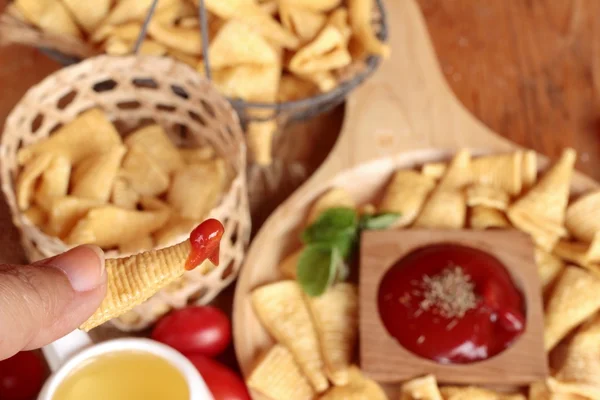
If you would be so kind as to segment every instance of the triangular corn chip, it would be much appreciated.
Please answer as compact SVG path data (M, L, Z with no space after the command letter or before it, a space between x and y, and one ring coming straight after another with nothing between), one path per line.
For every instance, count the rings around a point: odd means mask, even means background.
M556 345L562 339L572 330L600 309L600 279L577 267L567 266L558 280L549 301L545 314L545 328L544 333L545 349L548 351L552 350Z
M600 389L597 385L597 380L595 385L591 385L579 383L563 382L551 377L547 381L549 387L552 392L561 395L565 395L567 399L580 400L593 400L600 399ZM561 400L563 397L559 397Z
M201 58L198 56L193 56L174 49L167 49L167 54L173 58L186 64L190 66L195 69L196 69L201 61Z
M153 249L154 245L152 237L149 235L144 236L140 236L128 242L121 243L118 248L120 255L126 255L135 254Z
M507 210L510 200L509 196L506 192L499 188L480 184L476 184L470 186L467 190L467 205L471 207L478 206L483 206L500 210Z
M523 231L531 234L539 245L544 245L537 240L540 231L554 234L554 244L558 238L567 234L563 226L570 190L570 182L576 156L572 149L566 149L561 158L538 182L527 194L512 205L508 211L508 217L515 226Z
M221 18L225 19L229 19L246 14L247 15L259 13L262 11L255 0L205 0L205 5L207 10ZM195 2L198 3L198 0Z
M298 249L283 259L279 266L279 269L285 279L289 279L293 280L296 279L297 273L297 267L298 261L303 249Z
M202 163L208 161L209 161L215 157L215 152L213 147L206 145L208 146L204 146L195 148L183 148L179 149L180 156L186 164Z
M315 390L320 393L326 390L329 385L324 372L324 362L319 350L317 335L307 307L303 299L303 294L299 285L294 281L282 281L266 285L254 290L251 296L254 309L262 323L271 335L290 350L299 366Z
M78 176L79 179L73 181L71 194L76 197L94 199L98 200L102 202L107 202L110 196L115 177L116 178L118 170L126 150L124 146L116 146L104 153L94 156L90 164L83 175Z
M448 386L439 388L444 400L468 400L472 399L483 400L526 400L526 397L521 394L505 394L482 388L474 387L461 387Z
M202 55L202 43L200 33L197 28L186 28L168 25L158 20L154 20L149 22L148 31L154 40L168 47L182 52L187 54L196 55Z
M114 146L122 143L120 136L112 124L101 110L97 109L91 109L81 114L71 122L65 125L55 132L47 139L32 144L19 150L17 156L20 166L36 155L43 153L50 153L61 154L67 157L73 165L93 154L105 152Z
M112 203L119 207L127 209L136 209L138 202L140 198L140 194L130 185L129 181L122 177L117 177L114 181L111 193L111 199Z
M461 150L454 156L439 183L438 190L442 189L447 190L461 189L472 183L471 164L471 156L469 150Z
M169 211L148 212L122 209L114 206L103 206L91 210L74 227L65 241L69 244L94 244L106 249L131 241L141 236L146 236L158 229L166 223L169 217Z
M155 231L153 235L156 243L157 248L161 248L172 245L188 238L190 233L198 224L198 220L188 219L184 218L176 214L172 214L168 222L159 229Z
M433 178L437 180L441 178L445 173L448 164L441 162L433 162L431 163L427 163L422 166L421 173L426 176Z
M527 190L532 187L535 183L537 178L537 155L535 151L531 150L523 151L522 170L522 189Z
M46 211L49 210L51 203L54 198L66 196L68 190L71 171L71 165L69 160L63 156L58 155L53 157L51 162L47 169L43 172L40 184L35 194L35 198L36 204Z
M319 297L311 297L305 296L317 334L327 376L337 386L343 386L349 384L349 372L358 334L358 292L356 286L349 283L337 283Z
M327 18L324 14L288 4L290 2L281 2L280 17L284 27L295 34L303 43L311 41L325 25Z
M294 101L308 98L314 95L318 92L318 87L312 82L287 73L281 76L279 84L279 91L277 95L277 100L280 102Z
M435 180L412 170L399 170L393 176L391 181L387 186L383 198L379 207L379 212L391 212L400 213L400 217L394 226L401 227L410 225L417 217L428 196L435 186Z
M379 55L385 58L389 57L390 51L390 47L377 38L372 22L372 14L374 6L374 0L349 0L348 5L351 24L355 35L369 54Z
M278 56L276 52L262 36L246 24L238 20L231 20L224 25L213 40L209 49L209 56L211 68L218 69L246 64L257 65L270 65L279 63Z
M169 177L165 171L141 148L136 146L130 148L125 157L119 175L127 180L130 186L141 195L154 196L165 192L169 186Z
M27 21L37 26L45 32L61 35L80 37L81 33L72 17L67 9L60 0L15 0L13 4L20 13L25 17Z
M102 204L96 200L79 198L70 196L54 199L49 210L48 232L51 234L60 238L64 238L81 218L85 216L92 208L100 206Z
M573 242L565 240L562 240L557 243L553 250L554 254L566 260L574 263L580 266L585 267L590 264L596 263L600 262L600 234L597 234L595 240L591 243Z
M517 195L522 191L523 183L523 153L519 151L512 153L486 156L475 158L472 162L472 170L474 182L502 189L510 195Z
M536 246L535 253L535 258L542 287L545 289L558 277L565 267L565 262L560 258Z
M600 316L597 316L582 327L576 334L570 342L564 359L561 366L556 375L557 379L562 381L569 382L583 383L595 386L600 390Z
M466 214L466 199L464 193L459 190L440 190L438 186L432 194L423 207L421 212L415 221L414 227L427 228L450 229L460 229L465 226Z
M600 232L600 191L594 191L580 197L567 208L565 224L570 233L577 238L586 242L591 242L597 232Z
M261 13L240 16L239 19L243 21L267 40L272 46L290 49L297 49L300 44L300 40L291 32L280 24L271 16L265 13L261 9Z
M318 87L321 92L327 92L331 90L336 87L337 81L334 75L329 71L319 71L314 73L304 74L296 74L302 79L304 79L314 83Z
M139 204L144 211L152 211L168 209L170 208L167 203L155 197L149 196L142 196L139 201Z
M341 5L341 0L284 0L285 2L297 7L319 12L325 12L330 11L337 7Z
M492 208L479 205L471 208L469 220L469 224L472 229L477 229L481 230L499 228L510 228L511 226L504 213L496 208Z
M107 15L108 15L111 4L111 0L95 0L92 2L77 0L62 0L62 1L68 9L70 13L74 16L76 21L85 31L89 33L93 32Z
M301 400L312 400L316 394L295 362L291 353L283 345L275 344L262 359L254 369L247 380L248 387L255 391L260 393L270 399Z
M177 21L179 26L187 25L182 21L192 19L197 22L195 26L187 26L190 27L198 27L198 9L190 2L182 0L178 0L173 2L168 3L159 10L156 13L152 18L166 25L174 25Z
M142 22L146 17L153 0L119 0L110 12L107 18L103 21L103 25L117 25L131 21L137 21ZM156 11L158 12L164 8L169 7L174 2L179 0L159 0L158 2Z
M50 153L44 153L36 157L27 163L18 176L16 182L16 190L17 204L20 210L24 211L30 206L35 186L38 179L50 165L55 156Z
M332 388L320 398L322 400L387 400L388 398L382 388L374 381L364 376L359 368L355 366L352 366L349 371L349 384L345 386L338 386Z
M541 381L542 382L536 382L530 385L529 392L529 400L590 400L590 398L584 397L570 393L566 393L552 392L545 382Z
M103 25L100 27L92 34L91 39L94 42L100 42L105 40L111 37L115 37L123 41L128 42L135 42L138 38L141 31L141 24L138 22L130 22L120 25L116 26L110 25Z
M178 214L185 218L199 220L205 217L208 213L218 202L225 188L226 178L226 173L224 161L220 158L215 160L201 164L197 164L192 168L181 169L174 174L172 184L167 193L167 201L174 209Z
M265 1L260 1L259 4L260 8L266 13L270 15L274 15L278 13L279 5L279 1L277 0L267 0Z
M258 165L267 166L272 163L272 148L273 138L278 126L276 120L271 120L267 121L252 121L248 123L247 132L247 138L248 148L253 161Z
M195 28L199 29L200 25L200 23L199 19L195 16L191 16L187 17L183 17L179 20L178 25L178 26L186 28ZM190 4L188 3L183 3L186 4Z
M403 383L401 390L401 395L400 400L443 400L443 399L439 390L436 379L434 375L429 375L414 379L407 382Z
M144 55L157 56L162 56L167 54L167 47L162 44L150 39L145 39L142 43L139 49L138 54ZM133 45L132 48L133 50Z
M334 27L328 25L319 34L316 38L297 51L290 61L289 66L290 71L300 74L309 74L322 71L328 71L346 66L351 62L351 57L346 46L345 39L342 33Z
M104 51L106 54L118 56L125 55L131 53L133 49L133 42L128 42L116 37L111 37L103 44Z
M243 99L247 101L272 102L276 100L281 74L281 66L278 62L268 65L242 65L226 68L219 71L214 74L214 83L223 94L229 97Z
M23 213L26 218L34 225L41 228L45 225L47 221L47 216L46 212L42 208L33 206L31 207Z
M151 125L137 130L129 135L125 139L125 144L132 148L139 147L145 152L168 174L184 166L183 161L177 149L164 130L160 125Z
M333 188L319 196L319 197L311 207L308 214L307 225L311 224L325 211L331 208L338 208L342 207L354 209L357 207L356 203L350 194L345 190L341 188Z

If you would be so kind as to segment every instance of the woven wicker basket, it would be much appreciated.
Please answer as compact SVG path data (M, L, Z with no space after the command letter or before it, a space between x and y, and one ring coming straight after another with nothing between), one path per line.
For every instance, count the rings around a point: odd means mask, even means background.
M19 171L16 154L20 148L48 137L60 125L70 121L83 111L93 107L102 108L121 133L127 133L145 124L156 122L165 129L174 143L181 147L195 147L208 144L226 161L231 182L218 205L208 215L221 220L226 228L222 242L220 266L204 276L197 270L187 272L182 279L159 293L123 317L111 322L121 330L138 330L146 327L170 309L185 306L188 302L207 303L237 276L250 236L250 221L246 183L246 151L242 132L237 116L228 102L211 85L188 66L166 58L148 57L120 57L98 56L59 71L29 90L7 119L0 147L0 168L3 190L12 214L13 222L21 233L22 243L28 257L31 261L65 252L69 247L58 238L46 235L18 210L15 194L15 181ZM174 241L186 240L186 234ZM109 256L120 256L114 250Z

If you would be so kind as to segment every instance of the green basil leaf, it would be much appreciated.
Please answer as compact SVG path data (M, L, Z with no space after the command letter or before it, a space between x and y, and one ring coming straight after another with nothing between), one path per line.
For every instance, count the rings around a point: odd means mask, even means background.
M332 208L325 211L319 216L315 222L305 229L302 235L302 239L305 244L316 243L321 243L340 244L343 249L348 242L353 242L356 237L358 228L358 223L356 211L350 208L341 208Z
M297 279L306 294L313 297L319 296L325 292L334 282L337 275L339 265L343 263L338 250L334 247L329 246L325 244L318 243L308 245L302 252L298 260L297 269Z
M361 219L360 224L362 229L371 230L379 230L388 228L394 224L401 217L401 213L380 213L382 214L368 215L364 215Z

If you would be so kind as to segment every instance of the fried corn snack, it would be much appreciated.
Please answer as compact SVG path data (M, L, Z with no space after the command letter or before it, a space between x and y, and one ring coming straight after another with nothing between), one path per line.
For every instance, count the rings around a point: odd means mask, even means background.
M356 344L358 329L358 291L355 285L348 283L337 283L319 297L305 297L310 312L314 323L325 367L325 371L331 382L338 386L343 386L349 384L349 369L351 365L354 348Z
M503 190L512 196L519 194L522 190L523 186L523 153L519 151L512 153L495 155L479 157L473 160L472 165L473 178L475 182L498 188Z
M389 57L390 51L390 47L378 39L371 22L372 14L374 7L374 0L349 0L348 5L350 21L356 36L364 48L370 53L379 55L385 58Z
M351 195L345 190L341 188L332 188L320 196L310 208L307 219L307 225L312 225L322 213L328 209L333 208L343 207L355 209L357 205Z
M141 253L127 257L115 259L105 259L105 271L107 275L107 293L98 310L85 322L79 328L86 332L113 318L120 316L146 300L162 288L182 276L186 270L193 269L208 259L214 264L218 265L220 242L223 232L223 226L218 220L210 219L200 224L192 233L190 239L171 247Z
M258 101L265 102L274 101L276 97L281 73L281 67L280 63L274 63L263 65L259 64L253 65L240 65L233 67L228 67L214 72L214 80L215 84L224 95L235 98L240 98L251 101ZM199 70L203 71L205 67L201 66ZM257 110L251 110L257 113ZM263 121L255 121L259 123Z
M600 398L600 390L598 386L579 383L563 382L551 377L546 381L552 393L556 393L560 399L565 398L569 400L595 400Z
M79 220L84 216L92 209L101 205L97 200L89 199L84 199L71 196L64 196L66 197L57 198L53 200L49 209L48 233L58 237L64 239Z
M288 74L283 74L279 83L279 90L277 94L277 100L280 102L285 102L298 100L310 97L311 96L318 92L318 87L312 82L308 80L302 79L294 75Z
M429 199L425 204L420 214L415 221L414 227L425 228L454 229L460 229L465 226L466 214L466 199L464 193L459 190L439 190L439 188L432 193Z
M300 368L309 381L316 392L320 393L326 390L329 385L324 372L325 365L319 349L317 334L314 327L307 307L304 301L302 290L295 281L281 281L260 287L252 292L251 298L254 309L262 323L270 334L279 342L288 348L293 355Z
M566 230L563 226L565 218L565 213L570 191L570 183L576 156L575 151L571 149L566 149L560 160L548 171L528 193L513 204L508 211L508 217L517 228L532 235L538 244L547 250L551 250L558 238L566 235Z
M71 122L60 128L47 139L32 144L19 150L17 157L19 164L22 165L37 155L48 153L61 154L67 157L73 166L93 154L102 153L108 150L114 146L122 143L121 138L113 125L102 111L98 109L91 109L82 113Z
M16 182L16 192L17 204L20 210L23 211L29 208L32 198L35 185L38 179L50 165L53 159L53 155L49 153L41 154L33 159L25 165L22 171L18 176Z
M285 258L284 258L279 267L279 269L285 279L289 279L292 280L296 279L297 275L297 266L300 255L303 249L299 249L289 255Z
M94 199L103 202L107 202L110 196L114 181L126 150L124 146L120 145L114 147L106 152L97 155L90 159L89 164L86 163L86 170L82 173L78 174L77 179L73 179L73 186L70 194L76 197Z
M349 383L345 386L337 386L332 388L321 397L321 400L363 400L367 399L372 400L386 400L388 399L382 388L374 381L364 376L359 368L355 366L351 366L349 370Z
M60 0L15 0L13 4L20 13L28 22L33 24L45 31L50 33L75 37L80 37L81 33L72 17L67 9Z
M543 289L546 289L560 274L566 266L565 262L560 258L538 247L536 247L534 254L536 263L538 267L538 272Z
M177 214L173 213L167 223L152 234L158 248L166 247L181 239L185 235L189 234L197 223L196 220L184 218Z
M579 198L567 208L565 224L571 234L580 240L587 242L591 242L597 232L600 232L600 191L594 191Z
M428 375L423 377L417 378L404 383L401 389L401 395L400 400L443 400L443 399L439 390L436 379L434 375Z
M33 206L24 212L24 216L33 224L36 226L41 227L46 224L48 216L44 210L39 207Z
M516 393L514 394L509 394L499 393L491 390L475 387L462 387L448 386L439 388L444 400L466 400L470 399L485 400L526 400L526 397L521 394Z
M471 207L478 206L483 206L500 210L507 210L510 200L509 195L501 189L486 185L476 184L470 186L467 190L467 205Z
M247 15L241 17L247 24L259 33L274 47L283 48L292 50L298 48L300 44L300 41L294 34L284 27L270 15L261 10L259 13Z
M600 392L600 382L598 378L600 375L600 316L596 316L579 330L568 345L567 354L562 364L555 377L559 380L567 382L572 382L588 384L597 387Z
M177 149L161 126L155 124L137 130L125 138L125 144L131 148L139 148L155 161L155 162L167 175L183 167L184 163Z
M569 332L591 316L600 309L600 279L577 267L569 266L565 270L561 275L551 296L545 312L545 320L544 339L546 352L552 350Z
M148 32L156 41L169 48L191 55L200 56L202 53L202 44L201 37L197 28L188 28L170 25L160 20L151 20L148 26Z
M326 26L318 35L315 39L297 51L290 61L288 67L290 71L299 74L309 74L324 71L328 71L346 66L352 61L351 57L346 45L346 40L344 36L339 30L332 26Z
M326 12L340 6L342 0L291 0L290 3L302 8L318 12Z
M591 243L574 242L562 240L557 243L553 250L554 254L564 259L572 262L580 266L585 267L590 264L597 263L600 261L600 234L597 234L595 240Z
M111 193L111 201L117 206L126 209L136 209L138 202L140 199L140 194L132 188L128 180L122 177L116 177L114 181Z
M299 7L289 2L282 2L280 9L280 16L283 26L298 37L303 44L312 40L324 26L327 20L326 16L320 12L316 12L312 10Z
M141 195L150 196L158 195L166 191L169 187L169 176L164 167L156 161L146 152L138 146L133 146L128 151L123 160L119 176L124 178L132 189Z
M152 212L131 210L126 210L110 205L106 205L101 207L95 208L89 211L86 216L79 220L68 236L64 241L68 244L94 244L104 248L109 248L133 240L138 237L148 235L155 231L164 225L169 217L169 210Z
M434 162L432 163L427 163L422 166L421 171L422 174L437 180L441 178L445 173L447 166L444 162Z
M104 18L108 15L111 3L111 0L96 0L93 2L83 2L80 0L62 0L62 1L76 21L78 25L82 27L87 33L93 32L100 24Z
M126 22L132 21L143 22L151 5L153 0L119 0L109 14L107 18L103 21L103 25L119 25ZM159 0L157 6L157 13L177 0Z
M318 87L321 92L327 92L333 89L337 85L337 81L333 74L329 71L319 71L314 73L308 74L299 74L300 77L314 83Z
M400 170L395 173L391 181L387 186L379 208L379 212L391 212L400 213L400 216L395 226L402 227L410 225L417 217L430 192L435 188L435 180L431 178L412 170Z
M440 181L438 185L438 190L447 190L462 189L470 184L473 180L471 169L472 163L470 152L467 150L460 150L453 158Z
M43 172L39 186L34 195L35 201L38 206L47 211L48 211L51 203L54 198L66 196L68 191L71 172L71 165L69 160L63 156L58 155L53 157L53 159L47 169Z
M527 150L523 152L522 169L522 190L527 190L533 186L536 181L537 177L537 155L535 151L531 150Z
M202 146L204 147L192 148L183 148L179 149L180 156L186 164L190 164L201 163L212 160L215 156L215 150L210 146Z
M123 41L127 41L132 42L136 40L139 36L141 29L141 24L138 22L129 22L118 26L107 25L103 25L94 31L94 32L90 38L92 42L101 42L106 40L110 37L115 37Z
M303 400L310 400L314 398L315 392L308 382L295 362L291 353L283 345L275 344L253 370L247 380L247 384L249 388L266 396L270 399Z
M510 224L504 213L496 208L492 208L480 205L471 208L469 220L469 224L472 229L479 229L481 230L497 228L509 228Z

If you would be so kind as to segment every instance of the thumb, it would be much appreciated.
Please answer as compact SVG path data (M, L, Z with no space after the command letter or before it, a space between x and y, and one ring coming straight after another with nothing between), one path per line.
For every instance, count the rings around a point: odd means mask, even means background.
M106 293L106 274L104 268L104 256L102 250L96 246L84 245L72 249L60 255L28 265L12 265L0 264L0 360L9 357L18 351L34 349L45 345L65 335L79 326L98 308Z

